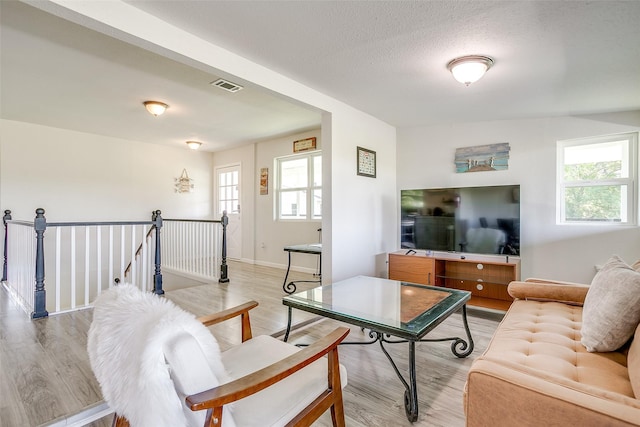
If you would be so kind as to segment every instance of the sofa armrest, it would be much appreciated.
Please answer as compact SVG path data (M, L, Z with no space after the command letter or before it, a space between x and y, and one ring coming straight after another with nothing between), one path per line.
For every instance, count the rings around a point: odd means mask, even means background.
M513 281L508 286L508 294L515 299L523 299L564 302L565 303L581 305L583 304L590 285L568 282L557 282L540 279L529 279L526 281Z

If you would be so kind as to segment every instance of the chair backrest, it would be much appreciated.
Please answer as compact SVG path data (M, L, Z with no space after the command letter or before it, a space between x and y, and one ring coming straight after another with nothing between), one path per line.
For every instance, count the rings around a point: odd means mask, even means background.
M193 414L185 405L184 397L216 386L227 381L227 375L222 364L218 345L214 337L194 316L178 307L170 301L151 293L143 292L130 285L123 284L105 292L97 298L94 304L94 315L88 338L88 349L91 366L101 387L105 400L116 413L127 418L132 427L182 426L203 425L205 412ZM234 425L231 416L228 412L222 420L227 425Z
M472 253L500 253L506 242L506 236L503 230L488 228L471 228L467 231L466 240L466 245L464 251Z

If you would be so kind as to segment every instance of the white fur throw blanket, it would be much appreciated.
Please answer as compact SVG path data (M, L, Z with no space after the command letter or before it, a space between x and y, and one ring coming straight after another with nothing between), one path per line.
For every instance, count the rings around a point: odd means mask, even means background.
M186 426L188 422L185 416L183 402L176 392L164 355L165 343L169 342L179 334L189 333L197 340L215 377L223 381L226 376L220 358L220 350L214 337L193 315L181 309L170 301L151 293L143 292L131 285L123 284L102 293L95 301L93 318L88 337L88 350L92 369L101 387L105 400L116 413L127 418L132 427Z

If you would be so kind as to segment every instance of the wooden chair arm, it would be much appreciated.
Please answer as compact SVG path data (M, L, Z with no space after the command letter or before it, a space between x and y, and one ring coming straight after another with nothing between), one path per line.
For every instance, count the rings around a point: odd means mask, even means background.
M242 324L242 342L246 341L252 338L252 335L250 323L249 310L250 310L258 306L258 302L254 301L249 301L249 302L224 310L220 312L200 317L197 319L205 326L210 326L232 318L237 316L241 316Z
M337 376L339 382L339 363L337 355L337 347L346 337L351 329L344 327L338 327L328 335L309 346L282 360L246 376L203 392L185 397L187 405L193 411L218 408L220 415L222 406L256 393L295 373L325 355L329 353L329 378Z

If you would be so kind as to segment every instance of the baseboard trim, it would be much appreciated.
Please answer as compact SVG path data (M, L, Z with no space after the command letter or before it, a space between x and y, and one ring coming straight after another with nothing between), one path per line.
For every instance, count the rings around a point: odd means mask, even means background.
M252 264L284 270L288 269L286 264L279 264L262 261L255 260ZM317 273L315 268L301 267L292 265L289 270L304 273L313 274Z

